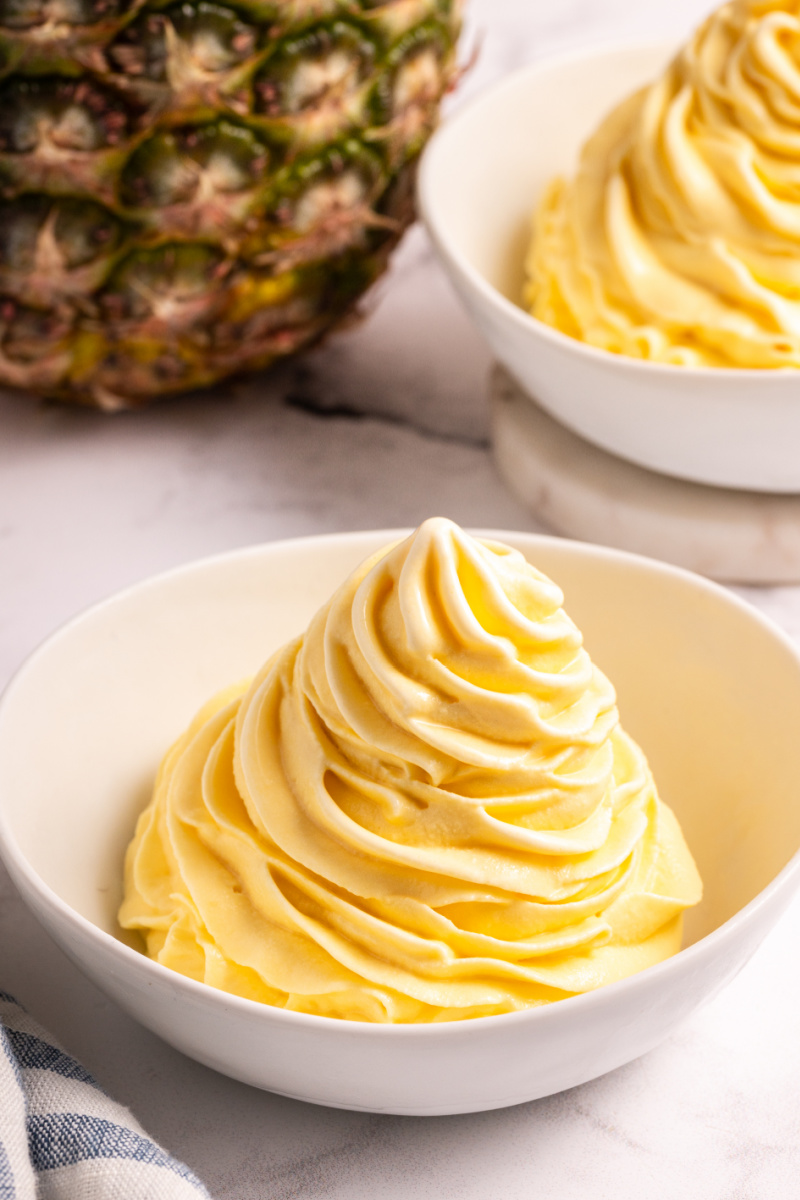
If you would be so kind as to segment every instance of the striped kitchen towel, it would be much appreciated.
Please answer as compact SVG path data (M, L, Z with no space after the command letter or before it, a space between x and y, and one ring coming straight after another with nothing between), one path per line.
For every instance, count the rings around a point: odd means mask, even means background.
M126 1108L109 1099L89 1073L67 1053L7 994L0 992L0 1200L208 1200L208 1192L187 1167L175 1160L147 1136Z

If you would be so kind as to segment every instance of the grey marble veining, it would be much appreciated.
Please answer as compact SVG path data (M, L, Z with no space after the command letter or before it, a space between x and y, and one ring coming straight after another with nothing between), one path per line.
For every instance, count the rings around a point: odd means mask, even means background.
M110 418L0 395L0 686L40 639L77 610L127 583L195 557L262 540L330 530L411 525L436 512L468 525L531 529L536 523L502 485L489 460L485 396L489 357L435 263L420 230L408 237L361 323L276 374L223 386L202 397L171 401L147 412ZM391 1118L326 1110L254 1091L193 1063L132 1022L77 972L38 926L0 869L0 984L18 995L153 1133L204 1177L218 1200L405 1200L412 1195L440 1200L638 1200L782 1200L796 1194L800 1157L800 1014L794 984L799 983L800 905L795 905L738 979L664 1045L637 1062L566 1094L500 1112L434 1119ZM503 72L548 53L624 37L679 37L711 7L693 0L474 0L468 7L467 44L481 40L481 55L451 104L458 104ZM800 641L800 588L738 590Z

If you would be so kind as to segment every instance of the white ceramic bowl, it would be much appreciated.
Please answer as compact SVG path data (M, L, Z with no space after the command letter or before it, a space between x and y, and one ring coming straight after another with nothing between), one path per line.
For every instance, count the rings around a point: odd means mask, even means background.
M0 706L0 849L17 887L55 940L91 979L137 1019L185 1053L237 1079L302 1099L346 1108L420 1115L472 1111L510 1105L579 1084L644 1053L736 973L761 941L800 883L800 806L797 802L800 756L800 653L769 621L718 586L674 568L615 551L531 535L497 533L560 582L593 657L617 685L623 723L646 749L663 795L677 813L706 883L705 899L687 920L686 948L673 958L619 983L536 1010L447 1024L390 1027L287 1012L224 994L152 962L120 940L116 923L124 848L148 796L159 758L203 701L219 688L254 671L272 650L301 628L357 562L398 535L396 531L320 537L266 545L189 565L123 592L72 621L35 652L10 685Z
M708 484L771 492L800 492L800 372L680 367L637 361L586 346L537 321L520 307L533 209L549 179L574 169L582 143L612 105L659 74L675 47L633 46L550 60L521 71L482 94L443 124L424 153L419 180L419 206L431 237L458 292L498 358L537 402L563 423L606 450L663 473Z

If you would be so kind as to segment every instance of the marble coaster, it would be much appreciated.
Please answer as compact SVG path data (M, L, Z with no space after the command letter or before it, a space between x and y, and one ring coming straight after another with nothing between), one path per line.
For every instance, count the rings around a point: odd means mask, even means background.
M641 468L588 443L549 416L530 399L503 368L495 366L491 380L492 433L495 462L509 488L557 533L659 558L725 582L777 584L800 582L800 496L766 494L718 488L682 481Z

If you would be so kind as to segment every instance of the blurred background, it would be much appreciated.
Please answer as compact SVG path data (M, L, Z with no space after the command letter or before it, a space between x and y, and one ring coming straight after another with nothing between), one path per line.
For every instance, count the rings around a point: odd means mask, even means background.
M442 514L473 527L535 528L531 517L497 479L488 454L486 397L489 354L452 293L421 229L415 226L401 246L390 271L365 300L363 322L275 372L220 385L211 391L155 404L150 410L107 417L0 391L0 682L4 682L33 646L56 625L87 604L156 570L247 543L321 531L415 525L427 515ZM449 105L454 107L503 74L552 53L623 38L680 38L711 8L700 0L576 0L468 0L461 58L477 57Z

